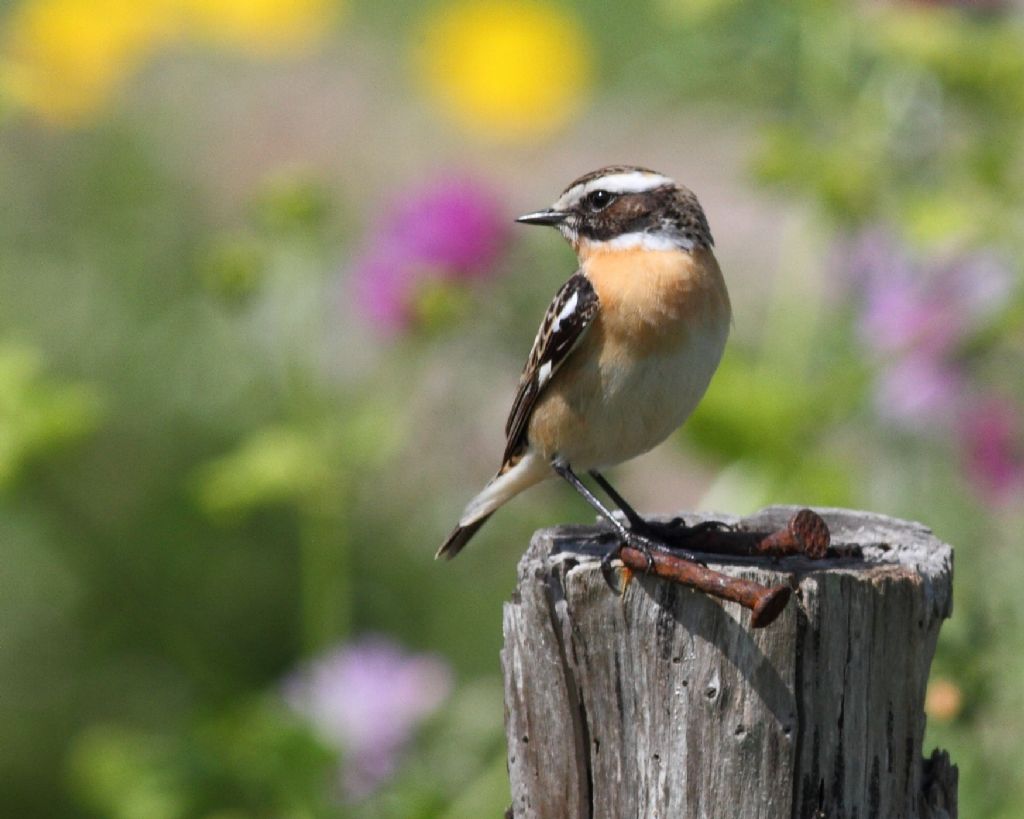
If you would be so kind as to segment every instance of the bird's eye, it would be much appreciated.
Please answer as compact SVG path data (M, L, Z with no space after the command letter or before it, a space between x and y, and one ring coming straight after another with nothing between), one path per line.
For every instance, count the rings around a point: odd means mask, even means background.
M615 197L606 190L595 190L586 197L586 201L591 210L596 212L602 210L610 204Z

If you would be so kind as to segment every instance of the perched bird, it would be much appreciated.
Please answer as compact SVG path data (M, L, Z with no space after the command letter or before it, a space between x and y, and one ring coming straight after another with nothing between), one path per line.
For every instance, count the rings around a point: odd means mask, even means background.
M659 444L685 421L703 396L722 355L731 322L731 307L724 280L713 251L713 240L702 207L691 190L656 172L635 166L611 166L587 174L573 181L550 208L518 217L518 223L555 226L578 254L579 270L559 289L546 313L521 376L507 422L504 457L498 473L466 507L457 525L437 552L437 557L453 558L498 508L540 480L557 475L569 482L616 529L621 545L630 544L648 553L663 531L637 514L598 471L637 456ZM578 478L587 471L624 514L627 527Z

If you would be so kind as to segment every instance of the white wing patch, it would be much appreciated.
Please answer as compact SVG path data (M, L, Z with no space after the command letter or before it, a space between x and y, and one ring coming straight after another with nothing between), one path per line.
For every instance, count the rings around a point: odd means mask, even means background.
M571 296L557 315L551 329L552 334L559 332L562 321L571 316L576 309L578 302L578 292L573 292Z

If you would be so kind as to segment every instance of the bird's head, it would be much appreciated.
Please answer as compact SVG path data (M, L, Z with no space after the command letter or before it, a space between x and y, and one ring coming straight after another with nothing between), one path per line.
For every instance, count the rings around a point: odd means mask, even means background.
M610 166L584 175L572 182L551 207L519 217L518 223L555 226L581 256L600 250L639 248L654 250L693 250L699 247L712 247L713 241L704 212L693 192L665 176L644 168L632 166Z

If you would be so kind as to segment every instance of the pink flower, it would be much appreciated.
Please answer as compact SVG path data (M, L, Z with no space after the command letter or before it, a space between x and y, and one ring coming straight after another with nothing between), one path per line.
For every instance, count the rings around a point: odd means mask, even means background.
M406 653L399 645L383 637L367 637L358 642L338 647L294 672L284 683L284 697L291 707L311 721L317 731L344 754L343 788L350 797L357 798L368 795L393 774L416 726L440 707L451 691L452 677L448 664L435 655Z
M483 278L492 273L507 240L509 222L495 197L476 182L466 178L441 179L409 193L392 205L370 232L366 247L355 266L353 276L357 301L368 318L382 330L393 332L408 328L415 321L417 296L430 281L463 281Z
M1014 490L1024 485L1024 427L1019 410L1011 401L997 397L988 397L964 413L961 425L962 444L967 472L981 493L990 500L996 502L1003 500Z

